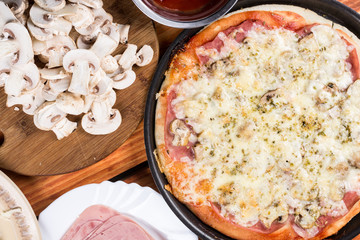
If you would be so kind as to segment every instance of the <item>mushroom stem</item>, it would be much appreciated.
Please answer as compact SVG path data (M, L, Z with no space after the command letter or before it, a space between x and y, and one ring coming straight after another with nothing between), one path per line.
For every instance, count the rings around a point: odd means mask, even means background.
M79 94L86 95L87 95L89 91L90 71L89 62L84 60L79 60L74 63L73 69L73 73L72 78L68 91Z
M101 59L106 56L110 54L117 48L118 44L118 43L109 36L102 33L100 33L97 38L94 44L90 49L93 52Z
M61 121L56 124L52 130L56 135L57 139L60 140L65 137L69 136L77 127L77 123L71 121L66 118L63 118Z

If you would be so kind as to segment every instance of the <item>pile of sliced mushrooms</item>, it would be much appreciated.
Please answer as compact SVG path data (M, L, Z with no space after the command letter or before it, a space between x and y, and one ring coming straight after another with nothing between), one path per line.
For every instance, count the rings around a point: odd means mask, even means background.
M0 8L0 87L4 87L7 98L7 107L15 106L15 110L20 110L14 105L22 105L22 109L26 114L33 115L34 123L37 128L47 131L53 130L59 140L72 133L77 127L77 122L70 121L66 116L84 114L81 121L82 128L90 134L99 135L112 133L120 126L122 119L120 112L112 108L116 100L116 94L114 90L124 89L130 86L136 79L136 74L132 69L135 64L140 67L144 66L150 63L153 57L153 49L146 44L139 49L136 45L127 43L130 26L112 22L114 18L102 8L103 4L101 0L38 0L30 7L28 1L20 0L1 0ZM120 44L127 44L126 50L121 54L115 56L111 55ZM36 62L34 56L38 56Z

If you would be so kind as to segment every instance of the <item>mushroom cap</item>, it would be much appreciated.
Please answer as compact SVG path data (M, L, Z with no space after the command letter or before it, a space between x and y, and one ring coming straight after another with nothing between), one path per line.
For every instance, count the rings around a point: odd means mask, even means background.
M59 109L68 114L74 115L78 115L84 112L84 100L80 95L68 92L64 92L59 94L56 99L56 104Z
M35 25L34 24L31 19L30 17L27 22L27 26L29 31L33 37L40 41L46 41L51 39L55 35L55 31L51 29L49 29L41 28Z
M78 48L81 49L90 49L91 47L95 42L98 34L94 35L79 35L76 42Z
M113 88L114 88L119 90L124 89L130 86L134 83L136 79L136 75L134 71L130 69L124 72L119 74L114 77L113 78Z
M16 41L20 43L19 46L19 50L15 53L17 57L16 58L13 62L15 64L23 64L27 63L33 59L34 55L31 38L27 30L22 24L14 22L9 22L11 23L6 24L3 29L3 32L5 32L10 35L13 40L10 41Z
M120 40L119 38L120 43L125 44L128 42L128 38L130 27L130 25L126 24L126 25L115 23L116 27L117 27L120 34Z
M37 5L43 9L49 11L54 12L52 11L57 11L65 7L66 1L64 0L34 0Z
M111 55L106 55L108 56L103 57L100 62L101 66L101 67L105 72L107 74L113 73L117 70L119 66L116 59Z
M76 14L74 15L64 16L65 19L71 22L74 27L77 28L85 28L92 24L94 21L94 14L92 10L85 6L80 4L77 5Z
M66 113L57 108L56 103L54 102L44 102L35 112L33 120L36 127L42 130L48 131L52 129L56 124L66 117Z
M70 51L65 55L63 59L63 63L64 69L68 72L73 72L73 70L74 62L79 61L87 61L91 70L92 74L98 71L100 67L100 62L98 57L91 51L84 49L76 49Z
M61 17L63 16L72 15L76 14L76 8L69 5L67 5L63 8L59 10L54 12L50 12L45 10L41 8L36 4L34 4L31 8L29 14L30 17L32 21L36 26L44 28L53 28L52 26L56 24L56 22L60 22L62 23L66 21L67 23L68 21Z
M137 59L136 64L141 67L149 64L153 58L154 52L152 48L148 45L145 45L137 52L136 57Z
M103 135L111 133L115 131L120 126L122 119L120 112L116 109L111 109L110 114L104 122L100 122L95 120L92 112L90 112L84 115L81 122L82 128L87 132L94 135Z
M82 4L89 7L96 9L102 8L103 4L102 0L69 0L69 2L78 3Z

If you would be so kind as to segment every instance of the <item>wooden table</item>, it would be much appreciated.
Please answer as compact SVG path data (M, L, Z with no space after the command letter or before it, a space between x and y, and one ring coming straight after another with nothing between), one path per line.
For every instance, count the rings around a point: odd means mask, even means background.
M121 147L108 157L91 166L76 172L61 175L51 176L42 176L32 177L22 176L8 171L4 171L19 187L23 192L32 206L36 215L37 215L43 210L52 202L61 195L70 190L83 185L91 183L99 183L106 180L121 180L129 183L135 182L142 186L148 186L156 190L155 182L154 184L146 161L147 159L145 151L143 132L143 120L133 134ZM159 42L160 48L160 57L164 53L166 49L170 44L182 30L168 27L155 23L155 27ZM341 0L339 1L360 12L360 0ZM360 235L355 239L360 240Z

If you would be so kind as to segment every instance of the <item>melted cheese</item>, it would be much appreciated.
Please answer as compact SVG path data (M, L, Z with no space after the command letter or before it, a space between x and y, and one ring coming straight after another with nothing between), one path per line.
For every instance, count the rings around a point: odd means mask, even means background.
M182 119L192 126L197 135L198 143L194 146L195 156L191 181L186 183L185 194L189 202L209 201L221 204L221 214L226 217L231 215L236 223L250 227L260 220L268 228L274 220L285 221L289 214L294 214L297 224L304 229L313 229L319 216L328 214L337 215L346 211L342 199L346 191L356 191L360 194L360 170L348 163L360 150L360 106L358 102L360 95L360 85L358 81L352 84L352 75L347 61L350 50L335 30L327 26L319 25L312 28L312 34L301 39L294 32L283 29L270 30L257 26L248 32L245 40L239 43L220 33L219 37L225 43L220 53L213 49L198 48L197 53L211 58L208 63L196 70L197 74L196 80L190 77L176 86L177 96L172 103L177 118ZM204 196L196 192L197 183L209 179L213 186L208 194Z

